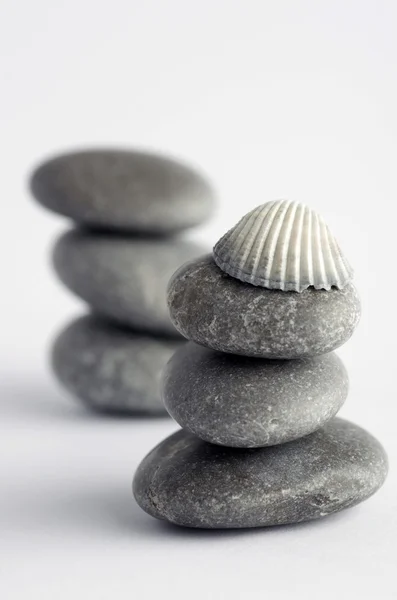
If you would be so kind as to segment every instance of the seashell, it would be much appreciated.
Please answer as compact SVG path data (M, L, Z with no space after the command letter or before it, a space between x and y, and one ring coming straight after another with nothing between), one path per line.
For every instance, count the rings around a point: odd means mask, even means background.
M342 289L352 278L353 272L328 227L317 213L303 204L286 200L278 200L258 206L241 219L236 226L227 232L214 247L213 254L215 262L224 272L244 282L271 289L301 292L312 285L316 289L330 290L332 286Z

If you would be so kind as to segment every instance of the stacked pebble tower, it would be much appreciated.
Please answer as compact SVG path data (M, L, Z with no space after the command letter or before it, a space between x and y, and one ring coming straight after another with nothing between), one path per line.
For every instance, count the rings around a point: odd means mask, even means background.
M247 215L216 244L213 253L185 264L174 275L169 285L168 299L171 316L177 329L192 341L175 353L165 369L163 396L168 411L183 428L159 444L143 461L135 474L133 488L136 501L150 515L184 526L204 528L236 528L278 525L317 519L355 505L369 497L382 485L387 473L387 457L379 442L358 426L335 416L348 394L348 376L343 364L333 350L348 340L359 322L360 302L352 281L352 271L325 223L315 212L301 204L278 200L258 207Z
M166 290L169 277L185 261L201 254L203 250L195 244L175 236L187 228L200 224L211 214L214 197L211 187L201 175L184 165L165 157L134 151L94 150L61 155L44 163L35 170L31 179L31 190L36 199L47 208L73 220L74 228L68 231L56 242L53 253L53 263L57 274L66 287L89 305L93 312L72 322L56 339L52 351L52 364L56 377L71 394L98 411L126 414L166 414L160 395L160 372L172 353L185 342L170 320L166 300Z

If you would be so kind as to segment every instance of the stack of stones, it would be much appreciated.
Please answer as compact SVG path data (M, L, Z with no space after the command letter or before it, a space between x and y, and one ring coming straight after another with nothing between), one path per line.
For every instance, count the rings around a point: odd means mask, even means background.
M186 342L170 321L166 299L167 283L173 272L184 262L200 255L203 251L200 246L176 237L179 233L206 220L212 211L214 197L211 187L203 177L187 166L165 157L132 151L104 151L96 150L59 156L41 165L31 176L31 190L36 199L44 206L73 220L75 226L59 238L53 252L53 263L57 274L66 287L87 303L93 312L72 322L57 338L52 348L52 364L56 377L71 393L85 404L100 411L127 414L166 414L160 395L160 372L174 351Z
M348 394L348 376L343 364L333 351L350 338L360 318L359 298L351 282L352 272L327 226L315 212L297 202L277 201L260 206L248 214L216 244L213 254L189 262L177 271L170 282L168 294L170 312L176 328L192 341L174 355L165 369L163 394L167 409L183 429L163 441L141 462L134 479L134 495L140 506L152 516L185 526L205 528L242 528L294 523L319 518L357 504L370 496L382 485L387 473L387 458L379 442L358 426L335 416Z

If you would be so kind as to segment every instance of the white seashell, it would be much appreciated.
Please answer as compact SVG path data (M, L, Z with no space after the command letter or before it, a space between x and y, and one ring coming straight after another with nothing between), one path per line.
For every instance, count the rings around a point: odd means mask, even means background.
M214 247L213 252L215 263L229 275L250 284L267 288L301 292L312 285L316 289L330 290L334 286L341 289L352 279L353 272L340 250L338 244L321 217L314 211L300 203L284 200L280 200L260 205L242 218L237 225L225 234Z

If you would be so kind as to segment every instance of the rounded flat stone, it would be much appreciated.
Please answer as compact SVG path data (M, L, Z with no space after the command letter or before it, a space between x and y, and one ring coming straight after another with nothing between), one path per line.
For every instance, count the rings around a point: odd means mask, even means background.
M166 414L160 392L160 375L162 369L175 350L186 342L152 337L126 330L90 315L75 320L60 333L53 344L51 357L53 370L60 383L74 396L90 407L103 412L134 414Z
M182 266L173 276L168 286L168 304L172 320L175 326L185 337L205 346L228 353L257 357L287 359L317 356L332 351L347 341L355 330L360 317L360 301L353 285L349 284L342 290L334 288L328 291L309 288L300 293L271 290L244 283L224 273L215 263L211 255L206 255Z
M383 484L387 473L387 457L380 443L365 430L345 420L335 418L310 435L282 445L255 449L233 449L209 444L182 430L165 439L140 464L134 478L133 489L136 500L143 510L153 516L179 525L200 528L242 528L289 524L320 518L357 504L369 497Z
M72 230L62 236L56 243L53 253L53 264L60 279L68 288L92 307L95 312L131 327L165 334L178 335L170 319L166 299L166 293L168 281L173 272L185 261L202 253L202 248L191 242L173 239L153 238L149 239L103 233Z
M204 348L192 343L187 343L176 352L165 367L163 379L163 398L168 411L181 427L209 442L230 447L252 448L285 443L313 432L334 416L345 401L348 391L348 375L342 362L334 352L309 359L285 360L271 360L250 358L226 354Z
M153 154L134 151L106 150L92 150L61 155L44 163L33 172L30 183L32 193L39 203L51 210L72 219L78 223L100 228L161 234L172 233L202 223L211 215L214 203L214 194L209 184L202 175L189 167L169 158Z

